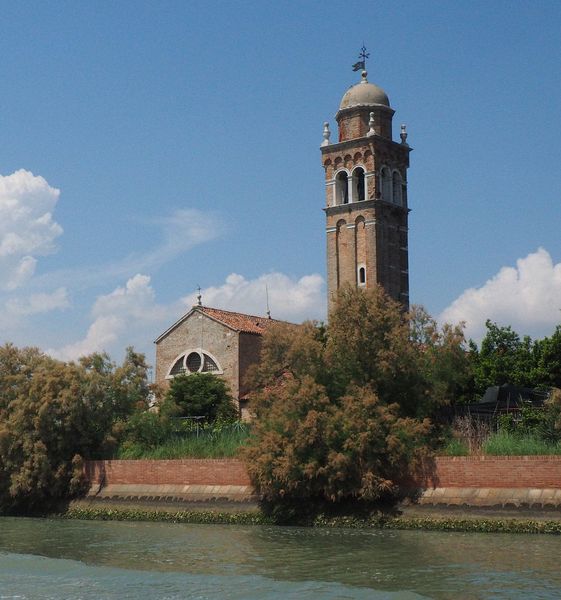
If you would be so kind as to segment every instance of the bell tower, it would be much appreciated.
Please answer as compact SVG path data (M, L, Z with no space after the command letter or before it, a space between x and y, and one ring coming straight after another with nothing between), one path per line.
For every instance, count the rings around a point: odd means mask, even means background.
M327 255L328 303L331 311L338 289L345 284L367 288L379 283L391 297L409 307L407 170L409 166L409 148L405 126L401 125L400 142L392 141L392 120L394 111L384 90L368 81L365 68L366 52L363 47L360 57L363 59L354 65L354 70L362 69L360 82L350 87L344 95L335 118L338 125L338 142L331 144L329 124L325 123L321 151L326 180Z

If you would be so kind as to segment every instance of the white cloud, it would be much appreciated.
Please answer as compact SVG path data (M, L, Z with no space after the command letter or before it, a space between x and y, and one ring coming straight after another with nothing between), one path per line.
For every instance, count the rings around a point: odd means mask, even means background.
M13 290L21 286L33 276L37 261L36 257L50 254L56 250L55 239L62 234L62 228L52 219L52 213L58 200L60 192L49 185L43 177L37 176L26 170L21 169L8 176L0 176L0 289Z
M317 274L308 275L298 279L294 279L282 273L269 273L252 280L248 280L241 275L233 273L228 276L221 286L205 288L202 292L202 303L208 306L260 315L265 315L267 303L267 289L272 317L297 322L307 319L326 319L326 297L323 278ZM184 298L185 305L190 306L196 303L196 292Z
M89 327L84 338L57 349L49 349L47 352L57 358L64 360L75 360L81 356L104 351L114 355L121 352L127 345L133 345L144 352L149 348L152 340L168 322L178 310L178 306L168 307L156 305L154 291L150 284L150 277L138 274L126 281L125 286L117 288L109 294L98 297L92 308L93 321Z
M449 306L443 311L439 318L441 322L456 323L460 321L466 321L466 336L480 341L485 333L485 320L490 319L501 325L511 325L515 331L537 337L548 336L561 321L561 263L554 264L550 254L541 247L536 252L517 260L516 267L504 267L481 287L467 289Z
M21 298L12 298L5 303L6 310L9 315L14 316L28 316L52 311L53 310L69 308L70 304L66 288L61 287L51 293L40 293L32 294L27 297Z

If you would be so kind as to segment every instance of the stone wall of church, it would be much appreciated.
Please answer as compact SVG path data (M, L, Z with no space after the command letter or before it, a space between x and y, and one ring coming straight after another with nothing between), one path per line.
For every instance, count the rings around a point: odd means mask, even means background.
M260 358L260 353L262 337L260 335L245 333L239 333L239 379L240 377L239 392L240 396L243 396L251 390L247 380L247 373L250 366L258 362Z
M156 383L168 385L169 381L166 376L177 358L181 355L191 350L200 350L205 351L215 357L222 372L219 376L226 380L233 396L237 400L239 396L239 380L238 369L239 347L238 333L199 312L194 312L191 316L181 323L156 344Z

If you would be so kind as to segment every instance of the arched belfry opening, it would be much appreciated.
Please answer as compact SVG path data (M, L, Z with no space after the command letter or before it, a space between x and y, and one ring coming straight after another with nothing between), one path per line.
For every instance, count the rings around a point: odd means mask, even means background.
M389 295L408 308L409 302L408 256L408 204L406 184L411 148L407 142L406 127L402 124L400 140L394 140L392 133L393 108L385 91L379 86L369 81L366 69L367 52L364 47L352 69L360 72L359 80L344 93L335 117L339 135L332 144L328 124L323 123L322 160L326 176L327 264L329 305L331 309L337 292L342 285L349 284L363 289L381 284Z
M349 202L348 177L347 173L344 171L342 171L336 175L336 204L341 205L350 203Z
M365 195L366 191L365 186L365 170L361 167L357 167L353 172L353 201L364 201L366 196Z

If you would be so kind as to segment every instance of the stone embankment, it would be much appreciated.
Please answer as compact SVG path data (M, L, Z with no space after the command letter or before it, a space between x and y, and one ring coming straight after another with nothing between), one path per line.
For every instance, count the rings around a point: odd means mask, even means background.
M538 509L561 509L561 456L472 456L468 457L436 457L433 471L427 474L417 483L422 492L417 502L421 506L469 507L515 509L521 508Z
M467 508L517 510L526 508L533 510L561 510L561 456L525 456L519 457L478 456L474 457L437 457L412 484L419 492L417 504L418 508ZM235 459L184 459L180 460L127 460L91 461L86 464L86 474L91 485L86 501L157 503L161 505L194 504L203 506L228 505L246 510L248 506L256 506L257 499L252 488L248 474L242 462Z

